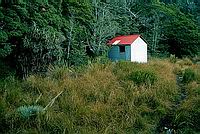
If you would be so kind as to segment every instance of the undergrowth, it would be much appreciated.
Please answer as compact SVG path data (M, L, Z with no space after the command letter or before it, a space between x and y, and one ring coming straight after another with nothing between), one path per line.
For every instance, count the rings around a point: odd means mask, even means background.
M68 134L79 133L83 134L104 133L106 134L113 133L123 134L122 133L152 134L156 133L160 121L162 117L167 115L174 107L176 99L179 94L179 90L176 84L176 75L172 72L174 72L175 65L167 60L161 60L155 59L146 64L142 64L127 62L119 62L115 63L107 62L103 64L99 63L93 63L77 68L55 67L50 67L46 75L47 76L33 75L29 76L26 80L20 81L12 77L5 79L0 82L0 126L1 124L0 133L59 133L70 133ZM180 109L181 116L187 117L192 111L194 116L186 118L191 121L199 115L193 111L198 108L199 100L195 93L191 93ZM199 94L198 86L195 86L196 93ZM47 107L49 108L42 110L42 114L40 114L41 109ZM193 124L199 121L191 122Z

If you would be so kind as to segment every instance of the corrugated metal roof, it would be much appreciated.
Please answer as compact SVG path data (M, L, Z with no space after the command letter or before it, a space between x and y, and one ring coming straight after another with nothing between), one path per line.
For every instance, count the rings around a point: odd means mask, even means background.
M111 45L118 45L116 44L123 45L130 45L139 37L141 36L137 34L133 35L121 36L118 36L108 41L108 44Z

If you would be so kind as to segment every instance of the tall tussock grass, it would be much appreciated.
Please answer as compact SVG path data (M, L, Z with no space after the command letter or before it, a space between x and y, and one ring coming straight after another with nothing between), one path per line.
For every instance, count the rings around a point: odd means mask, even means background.
M67 133L71 134L76 133L84 133L88 134L99 133L107 134L114 133L124 134L131 133L151 134L156 133L159 122L162 117L169 113L175 104L175 101L179 91L176 84L176 75L173 73L174 65L166 60L163 61L156 59L146 64L142 64L127 62L120 62L114 63L108 62L104 64L94 63L78 68L55 67L51 67L45 76L35 75L29 76L25 81L17 82L17 80L12 80L16 82L6 82L4 81L0 83L1 87L0 103L1 111L0 109L1 122L5 122L6 125L2 127L0 132L7 133L59 133ZM20 118L19 112L16 114L20 106L29 107L36 106L45 108L48 104L52 104L41 114L37 114L31 118Z
M183 76L183 81L185 84L184 89L185 87L186 93L186 98L182 103L178 109L177 112L178 117L176 122L177 124L180 128L179 133L199 133L200 131L200 90L200 65L196 64L197 65L193 64L184 69L182 74Z

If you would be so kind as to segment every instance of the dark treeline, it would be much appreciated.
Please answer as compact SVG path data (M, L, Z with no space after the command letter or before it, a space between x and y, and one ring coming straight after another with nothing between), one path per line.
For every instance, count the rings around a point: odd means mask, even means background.
M17 73L18 76L25 76L31 73L44 72L50 64L57 65L67 64L69 66L76 66L87 63L90 59L106 54L107 50L106 44L107 40L117 35L140 34L148 41L149 55L168 56L173 53L178 57L182 57L186 56L193 57L199 55L200 41L200 34L199 30L200 26L200 20L199 16L200 4L199 0L113 0L37 0L35 1L31 0L27 1L21 0L1 0L0 11L0 62L2 75L7 75L12 70Z

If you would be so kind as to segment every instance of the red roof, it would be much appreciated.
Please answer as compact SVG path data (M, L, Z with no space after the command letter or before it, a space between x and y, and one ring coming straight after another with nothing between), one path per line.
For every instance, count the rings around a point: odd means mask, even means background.
M116 46L116 44L125 45L130 45L139 37L141 36L137 34L134 35L120 36L114 38L109 41L108 42L109 45L115 44Z

